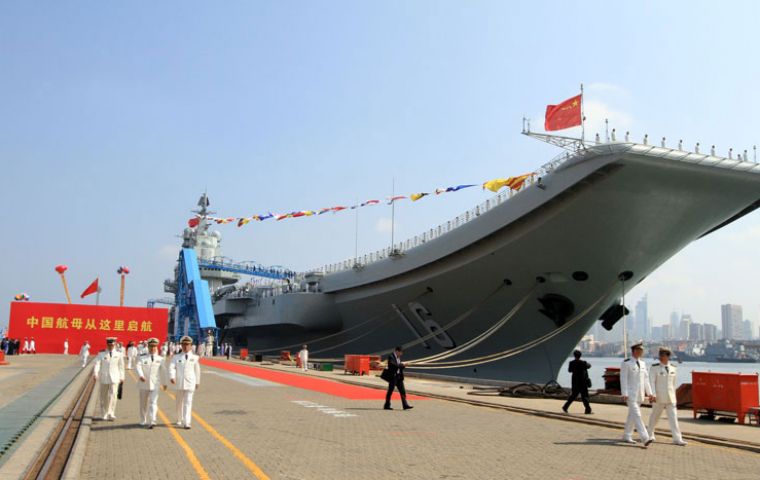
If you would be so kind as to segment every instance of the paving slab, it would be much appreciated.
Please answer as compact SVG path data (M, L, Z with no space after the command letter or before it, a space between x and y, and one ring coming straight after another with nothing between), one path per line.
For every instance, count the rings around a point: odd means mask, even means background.
M423 378L407 377L405 383L408 391L424 395L457 399L462 401L483 403L552 414L565 415L561 411L564 400L545 398L526 398L479 394L475 389L476 385L462 382L453 382ZM691 410L678 410L680 428L684 434L709 438L723 439L755 445L760 450L760 429L757 424L746 423L744 425L694 419ZM628 411L626 405L610 404L591 404L595 414L588 416L582 415L583 408L581 402L577 402L571 406L570 416L586 420L623 424ZM387 384L378 376L379 372L364 376L346 375L341 370L326 372L309 370L308 375L377 388L384 388ZM262 368L299 373L300 370L290 366L270 363L258 365ZM658 437L669 439L667 419L664 412L658 424ZM646 423L650 412L649 406L644 404L643 415ZM237 360L229 360L238 364L253 364Z
M120 472L178 478L362 479L401 477L408 479L519 479L550 478L579 480L604 478L611 479L647 476L654 478L702 479L714 478L755 479L760 468L760 455L695 442L683 448L660 442L647 449L620 443L619 432L603 427L561 421L437 399L416 402L414 411L384 411L378 400L358 400L275 382L252 382L247 377L203 365L203 380L194 402L196 415L192 430L171 430L166 424L151 431L137 426L136 381L129 377L125 398L119 402L116 422L95 422L89 435L80 478L111 478ZM161 394L159 404L168 421L174 421L174 402L167 392ZM205 474L200 473L188 453L188 448Z

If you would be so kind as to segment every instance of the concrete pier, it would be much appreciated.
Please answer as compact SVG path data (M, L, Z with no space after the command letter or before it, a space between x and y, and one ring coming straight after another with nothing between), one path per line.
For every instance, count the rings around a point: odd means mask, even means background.
M243 365L252 375L204 365L202 384L195 397L195 416L191 430L177 429L172 392L161 393L159 426L151 431L137 425L137 394L135 373L128 373L124 399L119 402L116 422L93 421L86 444L79 446L84 451L79 473L80 478L106 478L118 471L169 478L372 479L394 477L409 479L460 478L554 478L569 479L624 478L641 475L652 478L709 479L720 478L755 479L760 468L760 456L754 453L692 441L686 448L671 445L667 436L659 434L659 441L647 449L620 443L621 432L607 426L559 421L553 418L438 399L414 400L415 410L402 411L397 401L394 411L382 411L382 391L366 392L371 399L352 399L336 378L356 383L382 382L374 377L349 377L321 372L298 373L293 367ZM436 395L435 389L462 393L466 389L427 380L409 380L408 389ZM613 412L621 421L622 409L611 405L598 415L602 419ZM268 371L292 376L274 382ZM303 377L329 382L325 385L309 384ZM518 399L526 404L539 405L546 401ZM96 395L91 400L91 409L97 400ZM745 427L752 434L755 427ZM560 408L555 400L552 409Z

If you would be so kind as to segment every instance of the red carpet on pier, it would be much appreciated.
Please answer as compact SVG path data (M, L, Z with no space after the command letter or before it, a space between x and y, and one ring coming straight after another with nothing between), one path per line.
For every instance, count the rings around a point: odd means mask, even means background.
M207 366L221 369L239 374L289 386L318 392L353 400L384 400L386 393L382 390L349 384L301 374L289 373L231 362L202 358L201 364ZM409 400L419 400L425 398L412 395L408 395ZM394 400L401 400L396 391L393 396Z

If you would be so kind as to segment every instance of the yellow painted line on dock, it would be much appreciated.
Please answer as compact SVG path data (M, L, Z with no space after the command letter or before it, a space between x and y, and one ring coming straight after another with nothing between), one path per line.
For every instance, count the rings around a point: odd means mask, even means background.
M176 430L171 422L161 409L157 409L158 415L162 421L168 428L175 441L180 445L193 468L201 480L210 480L210 477L203 467L195 453L189 445ZM138 379L132 371L128 371L130 377L137 383Z
M168 428L175 440L185 452L188 459L201 480L211 480L208 474L205 470L192 449L177 431L163 412L159 408L158 415Z
M216 439L232 452L235 457L259 480L270 480L270 477L264 473L256 463L247 456L230 441L222 435L212 426L196 413L192 413L194 419L199 423ZM176 396L168 391L164 392L172 398L176 400Z

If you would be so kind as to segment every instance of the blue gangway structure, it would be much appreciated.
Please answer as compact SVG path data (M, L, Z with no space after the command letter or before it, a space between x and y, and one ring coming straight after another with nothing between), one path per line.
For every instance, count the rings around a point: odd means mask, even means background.
M208 282L201 278L198 259L195 250L191 248L182 248L179 259L179 272L175 296L176 310L173 335L176 340L185 334L193 338L196 343L205 341L205 333L210 329L217 338L217 326L213 311Z

